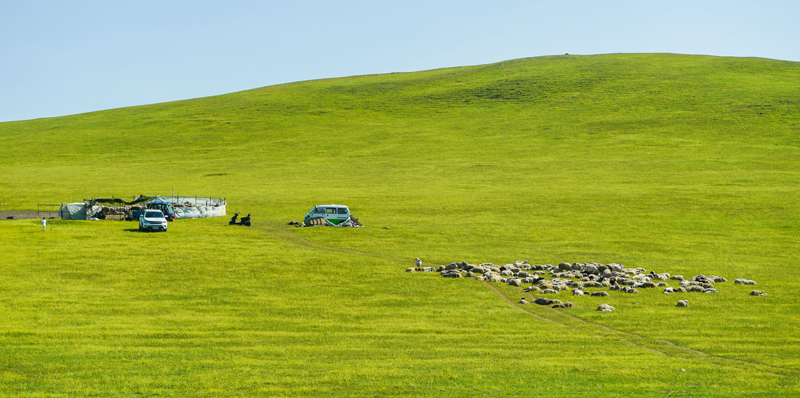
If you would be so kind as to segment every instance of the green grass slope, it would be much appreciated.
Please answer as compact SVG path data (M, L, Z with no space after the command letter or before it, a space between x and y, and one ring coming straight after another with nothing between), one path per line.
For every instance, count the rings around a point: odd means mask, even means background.
M35 209L38 203L72 202L90 197L171 194L227 197L229 212L253 213L253 228L227 227L227 219L177 220L166 234L138 234L133 223L53 221L45 234L35 221L0 221L0 396L528 396L798 396L800 392L800 270L800 64L772 60L656 54L540 57L472 67L301 82L207 98L0 125L0 203L3 209ZM416 256L433 265L465 260L472 262L612 262L690 277L700 273L727 277L718 294L665 295L652 288L631 296L612 291L608 298L560 296L577 306L564 310L514 303L527 292L508 286L404 272ZM315 204L346 203L367 228L290 228ZM734 278L755 279L768 296L750 297L751 286L733 285ZM611 314L593 311L603 301L617 307ZM690 300L690 308L674 307L681 297Z

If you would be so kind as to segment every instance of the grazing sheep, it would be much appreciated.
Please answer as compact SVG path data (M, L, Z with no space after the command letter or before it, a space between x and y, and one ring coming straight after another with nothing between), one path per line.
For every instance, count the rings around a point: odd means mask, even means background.
M545 289L541 291L540 294L559 294L559 292L555 290L551 289Z
M422 271L427 272L432 272L436 270L432 267L424 267L423 266Z
M686 300L679 300L676 305L678 307L688 307L689 305L688 301Z
M717 289L713 288L706 288L704 291L704 293L718 293Z
M579 296L584 295L584 292L581 290L577 289L573 289L572 292L573 295Z
M570 308L574 307L574 304L568 301L564 301L566 302L563 302L563 305L568 308Z
M486 277L482 275L476 275L474 278L479 281L483 281L486 280Z
M608 312L614 311L615 309L615 308L605 303L598 306L597 311Z
M527 298L523 297L519 300L519 304L526 304L530 303L525 299Z
M768 294L757 290L753 290L750 294L750 295L755 296L765 296Z
M705 290L702 286L698 285L693 285L686 288L687 292L704 292Z
M406 271L407 272L416 272L416 268L412 267L411 268L407 268Z
M560 304L556 304L551 307L553 308L568 308L562 303Z
M675 292L673 288L672 287L668 287L664 289L663 293L666 294L671 294Z
M609 293L606 291L599 291L591 293L591 296L595 296L604 297L609 296Z
M508 282L509 285L515 286L519 287L522 284L520 279L509 279Z
M537 291L539 291L539 288L536 286L531 286L523 290L526 292Z
M674 275L669 278L673 280L683 281L684 279L685 278L681 275Z
M540 297L533 301L533 302L540 305L549 305L553 303L553 300L548 298L542 297Z

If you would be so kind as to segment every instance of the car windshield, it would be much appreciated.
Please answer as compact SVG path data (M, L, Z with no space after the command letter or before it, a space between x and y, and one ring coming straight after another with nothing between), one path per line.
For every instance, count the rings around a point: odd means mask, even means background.
M157 210L152 210L154 211L148 211L145 213L145 217L148 218L161 218L163 217L163 213L162 212Z

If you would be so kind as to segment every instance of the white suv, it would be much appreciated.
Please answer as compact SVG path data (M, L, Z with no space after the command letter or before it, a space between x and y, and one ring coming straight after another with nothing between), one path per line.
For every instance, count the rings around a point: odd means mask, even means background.
M139 230L142 231L150 230L157 231L167 231L167 221L162 211L155 209L145 209L142 213L139 219Z

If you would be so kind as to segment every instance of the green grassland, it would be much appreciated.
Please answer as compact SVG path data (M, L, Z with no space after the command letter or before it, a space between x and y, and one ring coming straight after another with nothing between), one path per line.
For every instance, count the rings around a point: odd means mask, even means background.
M535 57L479 66L301 82L206 98L53 118L0 124L0 201L3 209L35 209L38 203L74 202L90 197L171 194L227 197L229 212L253 213L254 227L227 227L227 218L174 221L166 234L139 233L132 222L51 221L45 234L35 220L0 220L0 395L33 397L114 396L429 396L434 397L517 396L800 396L800 64L775 60L659 54ZM717 294L666 295L652 288L633 295L612 292L607 298L558 296L577 305L565 310L515 303L528 294L512 286L405 271L417 256L430 266L457 261L507 263L612 262L690 277L699 273L726 276ZM346 203L367 228L291 228L315 204ZM594 311L603 301L617 307L611 314ZM756 279L758 286L734 285L734 278ZM674 307L681 297L689 300L690 308ZM749 296L754 287L769 296Z

